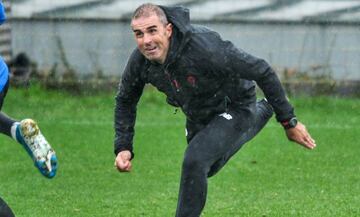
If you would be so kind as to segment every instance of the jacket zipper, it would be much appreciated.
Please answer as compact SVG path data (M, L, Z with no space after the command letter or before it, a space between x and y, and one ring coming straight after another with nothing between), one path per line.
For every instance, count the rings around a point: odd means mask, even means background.
M171 87L172 91L174 95L175 99L174 99L179 106L180 106L180 104L177 98L177 93L181 92L179 91L181 90L177 87L175 86L174 88L174 85L172 81L171 76L167 69L168 68L167 66L164 70L165 73L167 77Z

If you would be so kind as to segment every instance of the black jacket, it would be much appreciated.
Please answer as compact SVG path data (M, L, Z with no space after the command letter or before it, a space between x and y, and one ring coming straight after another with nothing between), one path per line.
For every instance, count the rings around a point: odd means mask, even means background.
M116 99L115 118L115 154L123 150L132 150L132 145L136 115L136 106L142 93L145 83L153 84L159 91L166 93L168 103L174 106L180 107L188 119L195 122L207 123L216 114L222 113L231 107L240 108L256 100L254 80L262 90L275 111L277 120L281 121L294 117L293 108L286 99L284 91L276 74L264 60L254 57L235 47L231 42L222 40L219 34L205 27L190 24L189 11L181 7L165 7L161 6L164 10L168 19L173 25L173 33L171 39L170 46L165 63L161 65L149 61L136 49L132 54L125 69Z

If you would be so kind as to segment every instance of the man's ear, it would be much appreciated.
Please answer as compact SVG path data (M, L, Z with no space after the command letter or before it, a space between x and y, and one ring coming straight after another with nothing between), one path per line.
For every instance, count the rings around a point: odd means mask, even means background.
M165 28L166 28L166 32L169 39L170 38L172 34L173 25L170 23L168 23Z

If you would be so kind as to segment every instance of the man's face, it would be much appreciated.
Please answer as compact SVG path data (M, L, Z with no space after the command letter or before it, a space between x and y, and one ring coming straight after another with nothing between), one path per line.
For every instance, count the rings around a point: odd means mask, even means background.
M155 61L162 64L164 63L168 52L170 42L170 38L172 33L172 25L170 24L164 25L159 19L155 13L147 17L141 17L132 20L131 25L132 29L134 33L136 42L139 50L145 57L151 61Z

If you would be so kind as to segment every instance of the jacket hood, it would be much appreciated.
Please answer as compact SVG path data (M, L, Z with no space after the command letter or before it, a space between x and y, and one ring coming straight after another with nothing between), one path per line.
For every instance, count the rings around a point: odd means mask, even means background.
M168 55L167 56L165 64L167 65L174 61L179 55L190 39L191 31L191 26L190 21L189 10L186 8L178 6L177 7L173 7L161 6L159 5L164 11L166 15L169 22L173 24L173 34Z
M183 35L187 35L190 31L191 26L190 23L190 19L189 10L186 8L178 6L174 7L161 6L159 5L164 11L167 17L168 21L178 28L178 29Z

